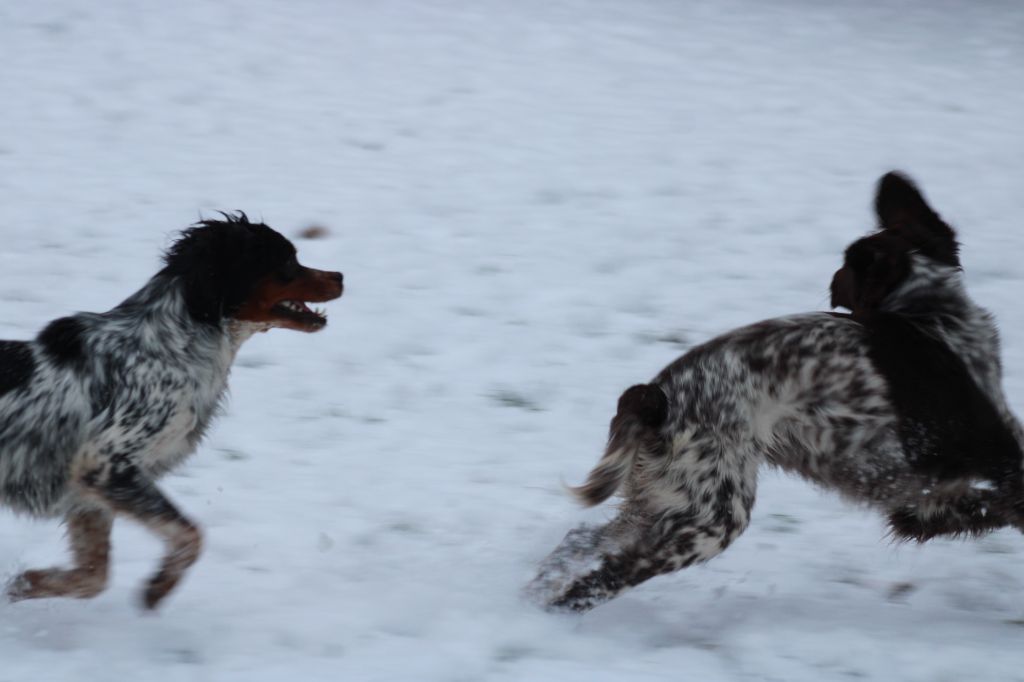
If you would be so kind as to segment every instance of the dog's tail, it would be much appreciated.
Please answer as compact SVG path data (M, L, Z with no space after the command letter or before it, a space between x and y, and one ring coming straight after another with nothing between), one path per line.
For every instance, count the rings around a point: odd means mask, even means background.
M611 422L609 439L605 454L581 486L569 488L573 495L585 506L594 506L608 499L620 489L629 473L638 454L645 449L667 419L668 411L668 400L661 388L653 384L640 384L627 389L619 399L617 413Z

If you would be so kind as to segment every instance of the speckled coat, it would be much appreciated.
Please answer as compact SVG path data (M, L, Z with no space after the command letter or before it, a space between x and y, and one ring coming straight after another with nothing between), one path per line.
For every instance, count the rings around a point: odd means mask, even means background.
M107 314L85 313L51 322L33 342L3 342L0 355L8 381L0 401L0 501L8 507L35 516L64 516L75 504L88 504L88 496L70 484L78 471L94 481L115 474L115 470L134 467L154 481L194 451L216 411L226 389L229 368L244 336L194 321L186 310L179 286L159 276L138 293Z
M156 481L194 452L216 413L225 394L230 367L241 344L254 333L278 326L313 332L326 325L326 317L305 307L304 301L325 301L342 295L342 274L309 269L298 264L294 246L279 233L242 215L205 221L185 231L167 254L164 268L136 293L107 313L80 313L51 322L33 341L0 341L0 505L37 517L62 517L67 524L73 559L73 567L25 571L10 583L7 594L14 600L53 596L92 597L105 587L108 575L110 530L115 514L130 517L161 537L168 547L160 568L149 582L143 596L145 606L153 607L169 593L201 551L201 533L156 486Z
M1009 409L1002 391L998 333L991 315L967 297L957 260L937 258L922 241L904 232L863 239L849 250L846 267L857 291L882 283L888 288L869 308L854 303L854 314L813 313L769 320L727 333L686 353L647 383L629 389L621 398L605 455L576 493L586 505L597 504L617 492L624 498L617 517L607 525L575 528L545 561L527 593L548 607L584 611L651 577L713 558L741 534L749 523L760 466L768 464L794 473L886 514L895 537L922 540L938 535L977 534L1009 524L1022 528L1021 427ZM897 176L895 190L921 200L907 210L925 206L913 185ZM898 233L900 224L887 224L883 214L882 226Z

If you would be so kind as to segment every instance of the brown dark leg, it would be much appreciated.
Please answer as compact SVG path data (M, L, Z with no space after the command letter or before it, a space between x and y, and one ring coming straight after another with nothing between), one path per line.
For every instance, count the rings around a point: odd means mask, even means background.
M106 466L83 477L82 483L90 493L99 497L119 514L132 518L163 539L167 549L158 571L149 579L143 594L143 605L152 610L175 587L189 567L197 560L201 550L201 534L197 527L180 513L155 485L134 464L129 458L115 456Z
M143 594L143 604L148 609L154 609L179 582L188 568L199 558L202 546L202 536L198 528L179 514L177 519L171 520L149 519L138 518L144 525L164 539L167 549L158 572L150 578Z
M70 513L66 519L73 560L73 569L55 568L25 571L10 583L7 595L14 601L25 599L61 596L79 598L92 598L105 589L108 576L112 515L108 510L96 507Z

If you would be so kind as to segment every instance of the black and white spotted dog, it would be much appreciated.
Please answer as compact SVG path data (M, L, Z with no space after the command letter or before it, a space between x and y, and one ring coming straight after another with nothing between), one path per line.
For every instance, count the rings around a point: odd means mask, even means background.
M68 569L27 570L11 582L7 592L13 600L53 596L92 597L103 590L107 582L111 525L115 515L132 518L160 536L168 546L161 565L144 590L144 606L152 608L171 591L200 553L201 533L158 489L154 482L195 450L224 396L229 370L240 345L255 332L282 327L311 333L324 327L327 318L304 304L338 298L343 291L342 273L314 270L298 264L295 247L274 229L240 215L203 221L185 231L166 254L164 267L141 289L108 313L82 313L51 322L33 341L0 341L0 504L36 517L63 517L67 524L74 565Z
M816 313L773 319L727 333L686 353L648 383L630 388L621 396L605 454L576 494L585 505L596 505L618 492L624 497L618 516L607 525L575 528L544 562L527 592L550 608L582 611L650 578L713 558L741 534L749 523L759 467L765 463L796 473L886 514L895 538L923 540L939 535L978 534L1007 525L1024 529L1021 430L1002 393L998 335L992 317L965 294L954 235L907 178L891 173L881 180L875 202L881 230L852 244L832 284L833 305L852 309L850 314Z

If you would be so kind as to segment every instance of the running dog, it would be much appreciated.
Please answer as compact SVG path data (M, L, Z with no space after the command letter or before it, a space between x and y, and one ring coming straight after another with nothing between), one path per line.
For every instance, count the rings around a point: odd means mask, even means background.
M551 610L585 611L648 579L714 558L739 536L749 524L759 468L765 463L795 473L886 514L894 538L923 541L938 535L978 535L1006 525L1024 529L1021 429L1002 392L998 334L992 316L969 299L963 284L955 233L928 205L911 180L893 172L880 180L875 203L881 230L850 245L831 285L833 305L851 309L851 314L814 313L768 320L727 333L686 353L648 383L632 387L621 396L605 454L575 495L589 507L620 493L624 499L617 517L605 525L574 528L544 562L527 592Z
M325 327L326 317L305 304L337 299L343 292L343 274L311 269L298 264L295 247L278 232L241 214L200 222L185 231L164 256L164 267L141 289L107 313L81 313L53 321L32 341L0 341L0 504L34 517L62 517L67 525L74 566L26 571L9 583L8 594L12 600L61 596L85 598L99 594L107 584L111 527L115 514L134 519L164 540L167 549L158 571L147 582L142 603L152 610L175 586L201 553L201 533L156 486L155 481L195 451L224 397L230 367L241 344L253 334L278 327L313 333Z

